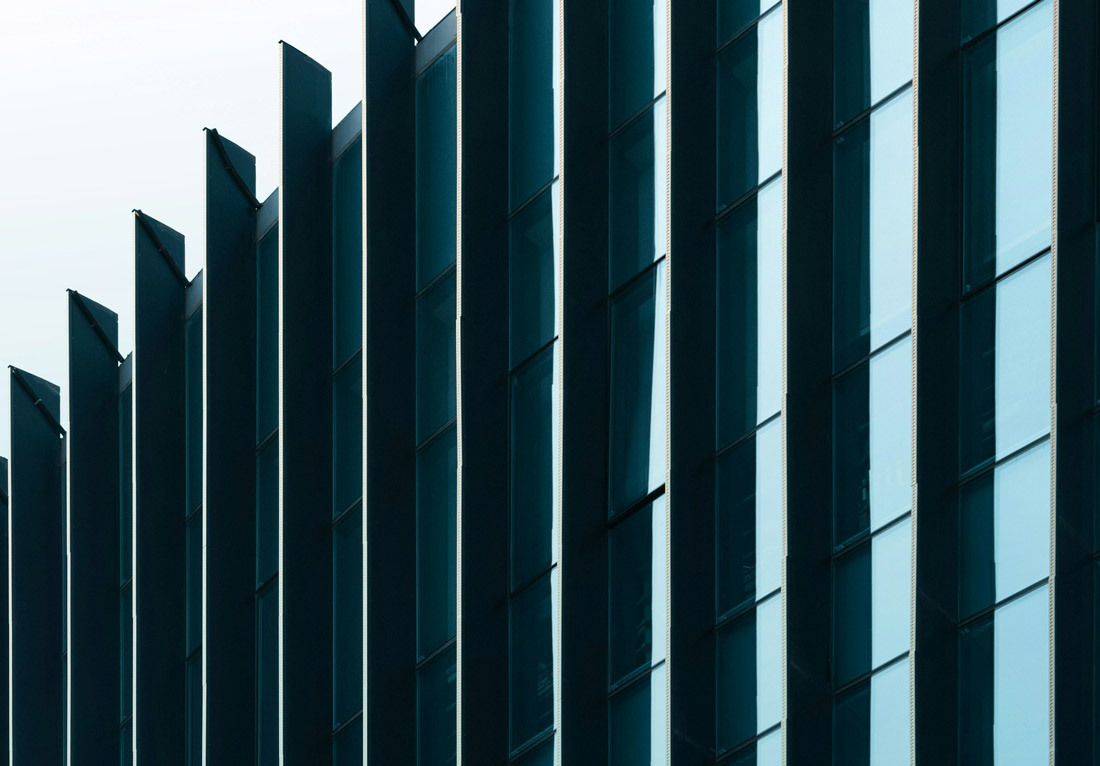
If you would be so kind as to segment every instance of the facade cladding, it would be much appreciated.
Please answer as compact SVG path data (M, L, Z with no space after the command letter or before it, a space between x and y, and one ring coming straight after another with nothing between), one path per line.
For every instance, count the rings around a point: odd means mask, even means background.
M7 694L0 699L11 763L507 766L687 764L988 765L1100 763L1100 545L1098 307L1098 6L1091 0L466 0L422 39L411 24L412 0L367 0L363 102L333 128L329 72L287 44L281 46L280 188L260 202L250 153L207 130L205 268L186 278L183 235L135 211L134 353L120 354L116 314L74 291L69 293L69 424L61 426L59 387L11 369L12 444L0 494L6 519Z

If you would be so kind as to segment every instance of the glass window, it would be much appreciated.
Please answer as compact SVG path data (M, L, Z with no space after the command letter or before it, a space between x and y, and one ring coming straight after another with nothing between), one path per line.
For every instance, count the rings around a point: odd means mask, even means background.
M1053 57L1052 3L1048 0L1025 13L967 51L964 60L964 174L964 284L972 290L1051 245L1052 205L1052 75Z
M337 727L351 719L362 707L362 666L363 650L362 627L362 511L360 506L346 515L334 525L333 580L333 726Z
M186 564L186 582L187 602L186 617L187 651L188 655L201 645L202 641L203 555L203 521L201 513L196 513L186 521L185 528L187 557Z
M1049 254L1005 278L992 289L984 291L963 303L961 310L961 422L960 455L964 472L991 459L1000 459L1047 433L1050 427L1051 266Z
M624 510L664 483L666 470L666 332L664 264L660 263L611 302L611 388L610 499L612 514Z
M610 0L610 127L614 128L636 113L665 89L665 32L666 10L663 0Z
M279 518L278 495L279 478L278 471L278 438L272 440L257 454L256 546L257 588L278 572L278 532Z
M361 365L358 360L346 365L333 379L333 516L338 515L362 497L362 473L363 451L362 410L363 406L362 373Z
M550 740L531 751L510 762L515 766L554 766L554 740L551 738Z
M913 44L914 10L913 0L838 0L835 7L834 32L835 70L834 105L836 123L842 123L876 103L913 78Z
M418 761L421 766L454 766L456 757L456 652L453 646L419 670L418 709Z
M456 405L456 274L452 272L417 299L417 441L421 441L455 417Z
M610 766L643 766L651 763L651 746L650 737L652 698L649 677L645 677L610 698Z
M132 537L133 511L133 492L132 473L133 465L132 442L133 435L132 426L132 387L128 385L120 395L119 404L120 452L119 476L120 498L120 586L129 581L132 575L133 552ZM3 475L6 481L6 471Z
M426 657L456 634L456 561L457 455L455 430L451 429L420 451L417 460L417 525L418 615L419 657Z
M119 605L120 649L120 665L121 669L120 690L120 721L124 720L132 714L133 678L133 621L132 584L127 584L122 588Z
M418 77L416 82L417 222L417 288L422 287L446 268L456 258L457 152L457 100L456 47L452 47Z
M871 669L872 617L872 565L871 546L863 545L836 561L835 570L834 633L834 685L840 685Z
M203 331L202 308L193 313L186 323L186 362L187 388L186 399L187 433L186 437L187 447L187 486L185 514L189 514L201 505L203 500L203 435L203 347Z
M552 600L551 576L548 575L533 586L511 599L510 607L510 746L513 751L554 726L554 686L553 653Z
M864 682L836 697L834 714L833 763L848 766L870 766L869 752L871 692L869 682Z
M555 333L555 226L556 190L550 190L534 201L510 223L509 287L510 351L510 365L514 367L552 339Z
M959 531L960 563L959 604L960 616L965 617L1009 596L1047 576L1050 570L1050 482L1051 470L1049 442L1045 442L996 468L992 472L962 488Z
M758 18L760 14L767 10L775 4L775 0L717 0L717 44L720 46Z
M963 41L969 39L983 32L996 24L1001 22L1028 5L1033 0L968 0L962 4Z
M203 725L202 710L202 653L200 651L187 659L185 668L187 692L186 712L187 724L187 762L189 766L199 766L203 763L202 740L202 729Z
M873 677L837 698L834 723L834 763L846 766L893 766L910 763L910 692L909 659L904 659L877 673Z
M363 218L362 195L362 137L354 140L333 162L333 368L346 360L362 346L362 267L363 261L362 224Z
M132 766L133 758L134 736L132 726L132 722L127 722L122 727L120 733L120 744L121 754L120 763L124 766Z
M722 209L780 170L782 162L783 24L781 12L775 10L762 17L756 28L735 42L718 57L717 210Z
M553 348L548 348L513 376L511 387L512 422L511 449L512 582L514 587L518 587L546 570L552 562L553 505L554 500L553 433L553 389L554 359Z
M780 597L772 596L758 604L755 609L719 631L717 647L718 689L718 747L720 751L727 750L780 722L782 710L782 654Z
M638 511L610 531L610 636L609 657L610 679L613 685L636 670L648 666L653 656L653 505Z
M614 290L664 254L666 245L667 172L666 159L666 103L662 98L645 114L610 140L610 289Z
M553 0L511 0L509 18L509 134L510 164L510 210L515 208L552 180L554 173L555 150L554 81L554 32L556 25Z
M261 766L278 766L280 762L279 749L279 698L278 694L279 675L278 656L279 652L278 637L278 589L273 582L259 596L257 602L257 663L258 673L257 706L257 763Z
M782 394L781 361L783 324L782 309L782 184L778 180L761 189L757 196L722 222L718 230L717 263L717 447L722 447L747 433L756 425L779 412Z
M912 90L905 91L834 141L834 370L843 369L907 330L911 323L913 177Z
M258 242L257 250L257 443L271 433L278 425L278 251L279 234L276 225Z
M357 719L341 730L333 739L333 766L362 766L363 762L362 719Z

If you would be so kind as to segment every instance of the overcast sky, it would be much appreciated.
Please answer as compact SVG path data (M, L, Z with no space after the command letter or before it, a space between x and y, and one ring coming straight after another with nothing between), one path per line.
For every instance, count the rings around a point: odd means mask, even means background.
M67 425L67 331L66 288L74 289L119 313L120 349L124 355L133 348L132 208L139 208L186 235L188 277L201 268L203 237L203 127L212 127L257 156L257 195L262 201L278 182L278 40L285 40L333 72L334 125L360 100L362 87L362 0L0 0L0 371L0 455L9 455L9 363L62 386L63 423ZM454 6L453 0L417 0L416 26L425 32Z

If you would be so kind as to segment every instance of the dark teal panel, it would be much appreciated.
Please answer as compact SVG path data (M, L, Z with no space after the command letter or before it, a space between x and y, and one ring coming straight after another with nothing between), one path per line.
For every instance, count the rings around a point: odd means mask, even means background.
M9 507L8 500L8 462L6 458L0 457L0 523L0 542L0 572L7 572L9 563L8 550ZM7 663L0 663L0 688L9 688L9 675ZM9 705L7 695L0 695L0 720L6 719L9 712ZM0 753L7 749L9 742L9 730L0 726ZM0 595L0 609L7 612L8 606L8 589L2 588ZM6 655L8 651L8 635L0 636L0 650Z

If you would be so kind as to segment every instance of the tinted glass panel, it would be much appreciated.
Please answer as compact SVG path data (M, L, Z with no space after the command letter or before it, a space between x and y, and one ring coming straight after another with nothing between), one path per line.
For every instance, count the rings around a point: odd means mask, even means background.
M257 763L261 766L278 766L280 759L278 749L278 726L279 720L278 697L278 589L273 583L259 595L257 602L257 663L258 671L257 706Z
M535 749L520 757L511 761L514 766L554 766L554 740L550 739L549 741Z
M666 406L665 299L664 266L662 262L616 298L611 304L611 414L610 469L611 513L621 511L664 483L666 468Z
M128 584L121 590L119 615L120 639L120 666L121 670L120 687L120 721L124 720L132 714L133 678L133 654L132 585Z
M419 657L425 657L455 635L456 605L456 561L457 455L455 433L452 429L420 451L417 460L417 568Z
M510 320L510 365L515 366L553 338L555 330L555 296L554 203L555 189L546 192L530 205L510 223L510 254L509 258L510 284L509 316Z
M362 665L363 651L362 628L362 507L350 511L334 526L333 575L333 727L338 726L347 721L362 708Z
M362 346L362 138L357 138L335 161L333 167L333 366L338 366Z
M1007 18L1029 4L1030 0L967 0L962 6L963 37L964 41L979 34Z
M779 180L761 189L755 200L751 200L722 223L718 230L717 263L717 446L722 447L743 435L756 425L779 411L782 391L781 370L782 332L782 188Z
M417 300L417 440L421 441L455 417L456 381L456 272L451 272Z
M911 519L905 519L874 537L872 541L871 584L871 622L872 640L871 653L872 667L878 668L884 663L909 650L910 646L912 568Z
M653 506L648 506L634 514L610 531L610 636L609 657L610 679L614 684L635 670L649 665L653 654Z
M651 679L647 676L611 698L610 705L610 766L645 766L651 763L651 720L652 694L650 686Z
M272 432L278 424L278 228L276 225L259 241L257 250L257 443Z
M187 700L186 704L187 732L187 762L189 766L201 766L203 761L202 744L202 655L200 651L186 661L186 672Z
M757 728L756 616L753 611L719 631L717 641L717 673L718 677L717 700L717 731L719 751L728 749L756 734Z
M717 0L717 45L721 45L730 39L758 17L761 13L775 4L774 0Z
M186 618L187 652L189 654L199 647L202 641L202 628L203 540L202 513L197 513L186 521L186 579L187 603Z
M634 114L665 89L665 28L666 12L663 0L610 0L610 125L613 129Z
M356 359L344 367L333 379L333 515L339 514L362 496L362 472L363 450L362 412L363 402L361 363Z
M419 671L418 730L418 761L421 766L453 766L455 762L456 732L456 672L455 649L452 647Z
M510 208L514 209L552 179L554 172L554 36L555 24L553 0L511 0L509 18L509 138L510 160Z
M872 565L871 546L863 545L841 558L835 564L834 630L836 638L834 644L834 662L835 684L840 685L871 669Z
M1051 245L1052 92L1053 38L1051 1L1046 0L973 47L964 58L964 282L970 290Z
M909 660L905 659L877 673L871 679L871 700L870 721L871 727L870 746L871 766L889 766L910 762L910 681Z
M863 365L837 382L834 393L835 473L835 491L834 543L839 545L867 530L870 524L870 460L869 365Z
M848 766L870 766L869 745L871 722L871 692L870 683L864 682L836 698L834 712L833 764Z
M912 504L912 351L911 340L906 338L870 361L869 433L870 481L870 514L871 528L876 529L909 509Z
M456 246L457 106L456 47L452 47L416 79L417 214L417 286L422 287L455 260Z
M120 497L120 586L130 580L132 573L133 554L132 537L133 509L133 492L132 473L133 465L132 442L132 387L128 386L120 395L119 404L120 453L119 477Z
M257 474L256 537L257 587L265 582L278 571L278 442L277 438L270 441L257 455Z
M662 99L630 126L610 139L610 289L616 288L664 253L666 242L665 226L667 201L666 162L666 101Z
M513 750L554 726L554 692L552 602L551 576L547 575L539 582L512 599L510 603L510 743Z
M835 6L834 31L835 73L834 103L836 122L844 122L877 102L912 79L914 8L912 0L838 0Z
M201 307L186 322L186 342L187 346L186 367L187 382L186 405L187 427L186 439L187 445L187 488L185 513L190 513L201 505L203 496L203 478L202 471L203 441L202 437L203 421L203 379L202 368L203 360L202 337L203 329L202 312Z
M341 730L339 734L333 738L333 766L362 766L364 759L362 736L362 720L358 719Z
M549 348L512 377L511 494L512 552L512 584L517 587L548 568L552 562L553 497L553 383L554 361L553 348Z

